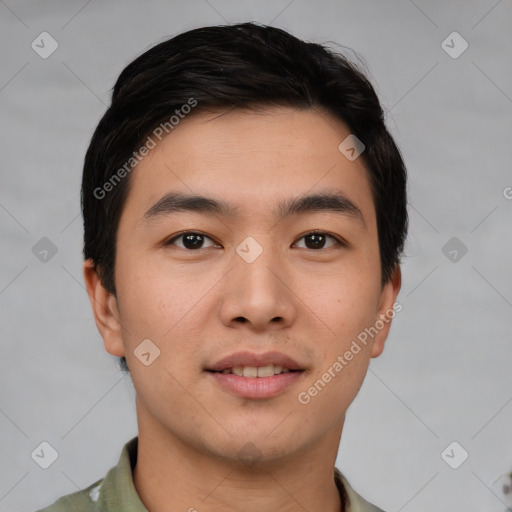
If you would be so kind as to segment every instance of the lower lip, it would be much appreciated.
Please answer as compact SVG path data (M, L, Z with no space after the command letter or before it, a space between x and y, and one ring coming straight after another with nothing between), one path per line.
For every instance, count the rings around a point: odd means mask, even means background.
M269 377L243 377L233 374L228 374L212 372L208 372L220 385L237 395L244 398L258 399L262 399L275 397L302 378L303 371L283 373Z

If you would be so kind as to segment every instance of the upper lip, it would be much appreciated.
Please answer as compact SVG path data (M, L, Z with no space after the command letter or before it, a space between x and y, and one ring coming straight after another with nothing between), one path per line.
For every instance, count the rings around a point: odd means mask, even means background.
M226 369L230 369L236 367L248 366L255 367L259 367L271 365L278 366L292 370L302 370L303 368L291 357L279 352L272 351L259 354L246 351L231 354L221 359L207 369L209 371L222 371Z

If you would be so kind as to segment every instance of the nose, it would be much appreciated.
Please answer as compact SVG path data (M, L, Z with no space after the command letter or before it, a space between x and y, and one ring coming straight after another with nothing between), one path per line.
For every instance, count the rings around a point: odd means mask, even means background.
M270 248L262 246L263 250L259 256L253 261L244 258L238 253L233 254L233 267L224 283L220 313L222 321L227 327L238 327L243 326L253 332L262 332L268 330L277 330L290 326L295 320L297 314L296 307L297 298L293 291L291 271L286 265L285 259Z

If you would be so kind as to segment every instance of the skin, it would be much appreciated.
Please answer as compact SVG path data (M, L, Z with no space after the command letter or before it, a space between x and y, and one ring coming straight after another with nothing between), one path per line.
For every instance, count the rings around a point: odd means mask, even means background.
M358 335L392 309L401 285L399 266L383 288L379 280L381 276L376 216L366 169L362 157L350 162L337 148L350 133L345 124L321 110L300 111L283 107L254 112L241 110L193 115L185 119L130 173L131 187L118 227L115 278L118 300L104 289L90 260L84 262L84 276L96 322L108 354L126 357L135 389L139 439L138 461L133 475L135 487L146 507L153 512L177 510L258 512L262 510L339 512L342 505L332 477L347 409L362 385L371 358L381 355L391 321L305 406L297 400L298 393L309 389L349 348ZM274 398L262 400L241 398L220 387L203 368L240 349L261 353L271 349L286 353L306 367L299 381ZM231 202L240 209L235 219L183 211L144 222L144 212L169 191L199 194ZM332 189L343 192L362 212L364 223L332 211L298 214L279 220L274 214L275 206L283 199ZM133 354L136 347L147 337L160 349L160 356L147 367ZM236 253L237 246L250 235L264 250L250 265ZM343 238L348 246L339 246L328 237L323 248L308 248L305 236L315 229ZM165 247L164 243L185 230L207 234L200 249L186 249L182 237ZM238 453L250 440L261 457L254 463L243 462Z

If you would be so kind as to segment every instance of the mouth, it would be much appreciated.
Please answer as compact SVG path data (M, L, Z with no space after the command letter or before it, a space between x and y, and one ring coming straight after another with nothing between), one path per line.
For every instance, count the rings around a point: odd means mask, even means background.
M276 397L290 387L296 384L303 379L303 375L307 369L288 355L275 351L260 353L245 351L232 354L222 358L205 370L211 377L213 383L221 389L244 399L267 399Z
M295 371L302 371L306 369L291 357L281 352L273 351L262 353L256 353L248 351L244 351L228 355L219 360L205 369L208 371L219 373L232 373L239 376L250 377L269 377L273 375Z
M294 370L272 365L268 365L263 367L239 367L227 368L221 371L217 371L207 370L207 375L211 376L212 382L215 386L219 386L222 390L240 398L254 400L269 399L277 397L286 390L301 381L305 372L304 370Z
M272 376L292 372L300 372L305 371L300 369L292 369L277 365L270 364L265 366L258 367L254 366L237 366L230 368L226 368L221 371L207 370L212 373L233 374L240 377L253 378L257 378L274 377Z

